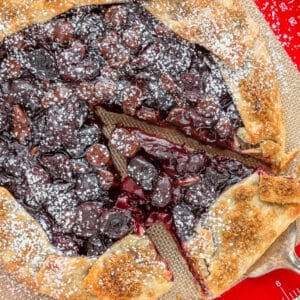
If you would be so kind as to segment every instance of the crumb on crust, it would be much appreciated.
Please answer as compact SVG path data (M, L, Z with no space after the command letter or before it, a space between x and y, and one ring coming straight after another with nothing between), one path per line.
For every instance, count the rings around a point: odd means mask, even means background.
M260 181L260 199L267 202L282 204L290 204L294 203L296 204L300 204L300 180L298 179L278 177L263 175Z
M280 126L282 123L282 115L281 108L275 105L278 101L279 93L275 75L273 71L273 67L264 62L254 61L252 71L245 79L240 80L240 88L241 94L244 104L244 109L241 110L242 118L245 123L249 136L251 144L257 144L264 140L273 140L279 142L281 137L280 132Z
M87 289L101 299L116 299L120 300L139 299L154 299L162 294L160 289L168 290L171 286L169 282L172 278L171 272L167 271L165 263L159 260L158 256L153 246L147 238L141 238L130 235L114 245L113 247L94 264L89 274L85 279L84 284ZM145 298L140 298L142 294Z
M247 185L249 186L241 186L234 191L234 198L239 201L242 201L251 200L255 193L256 193L257 189L256 187L252 185Z
M241 65L245 57L247 48L253 44L255 36L256 35L247 17L245 12L241 7L238 1L234 0L229 2L221 1L210 1L192 0L176 1L172 0L157 1L153 0L146 3L146 8L179 35L195 43L201 44L221 58L227 63L233 66L237 66Z

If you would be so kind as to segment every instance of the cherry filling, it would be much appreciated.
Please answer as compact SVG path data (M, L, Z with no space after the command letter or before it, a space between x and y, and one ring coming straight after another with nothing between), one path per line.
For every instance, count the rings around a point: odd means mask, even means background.
M123 154L133 156L128 165L129 177L121 185L117 184L118 176L112 163L106 140L103 135L97 119L90 108L101 105L108 109L159 124L173 124L185 132L205 142L231 147L236 130L243 124L211 53L201 47L191 44L172 33L156 20L138 2L124 5L102 6L89 6L72 10L44 24L34 25L4 39L0 44L0 186L6 187L31 215L39 221L54 245L68 255L100 255L114 242L130 232L141 233L141 226L161 221L169 225L175 224L178 236L184 240L192 236L195 223L220 192L252 172L238 162L218 157L211 159L201 152L192 152L163 140L158 140L140 133L124 131L122 137L131 142L118 147Z
M207 143L215 143L223 147L233 148L233 137L238 128L242 126L242 121L225 84L219 69L210 52L200 46L189 43L169 30L149 13L138 3L109 6L89 6L69 11L45 24L35 25L5 39L0 46L2 89L4 93L7 89L6 85L8 81L15 91L12 99L19 93L27 106L34 110L38 110L43 91L48 88L50 83L57 81L66 83L74 88L79 98L92 106L102 106L110 110L127 114L151 122L163 125L172 124L187 134Z
M245 166L240 161L219 156L209 157L205 152L193 150L170 142L164 139L153 136L136 129L117 128L113 133L111 141L113 146L128 159L128 177L123 183L122 187L123 193L117 201L116 206L123 208L127 207L135 214L142 217L141 221L147 226L157 222L165 223L169 229L174 230L180 241L188 240L194 235L195 227L211 206L216 200L219 195L231 186L239 182L254 172L254 170ZM134 141L136 145L135 149L130 147Z
M131 212L114 208L114 200L118 190L116 182L118 175L113 167L106 140L103 135L96 116L88 110L87 104L79 100L73 87L62 83L50 84L47 90L41 87L28 97L35 97L38 93L42 96L37 98L35 107L28 106L29 100L23 97L21 92L23 85L40 84L40 82L31 77L22 79L21 83L11 82L5 83L6 89L0 100L1 108L0 149L0 186L6 187L33 217L37 219L48 235L53 245L62 250L66 255L76 255L80 254L95 255L100 254L116 240L134 230L134 224Z

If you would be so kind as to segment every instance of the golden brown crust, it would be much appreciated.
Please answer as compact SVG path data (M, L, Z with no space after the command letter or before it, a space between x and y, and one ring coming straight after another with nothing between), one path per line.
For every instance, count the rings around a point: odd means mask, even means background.
M205 298L214 298L222 293L234 285L245 275L247 271L267 249L274 241L300 214L300 205L292 204L284 205L267 203L260 198L261 194L261 184L262 178L268 178L263 175L254 174L249 178L226 191L217 201L214 206L210 209L207 219L200 224L205 224L205 229L199 225L198 232L195 238L189 241L185 247L192 269L199 274L199 278L204 289L200 290L201 296ZM199 269L199 244L203 243L203 233L208 236L207 231L210 231L212 238L214 244L209 247L211 255L204 255L200 252L200 258L202 258L202 264L206 265L206 273ZM294 186L296 180L292 179L274 178L272 183L280 181L289 182L289 186ZM294 194L287 196L283 190L281 195L286 198L285 203L289 202L287 198L294 199Z
M286 178L270 176L265 174L261 176L259 186L260 200L272 203L285 204L300 204L300 179Z
M172 0L146 1L146 8L172 30L188 40L201 45L212 51L217 57L223 74L232 94L242 118L244 125L239 131L235 146L237 151L255 156L271 165L274 171L280 171L286 168L288 164L296 155L296 150L289 154L285 154L285 129L279 89L276 75L265 40L260 32L259 25L246 15L243 8L238 0L207 1L195 0L176 1Z
M33 289L59 300L70 300L125 299L155 299L168 291L172 286L172 273L157 253L153 245L147 236L140 237L133 235L129 235L117 243L98 259L89 257L66 257L51 245L45 233L41 227L12 196L6 189L0 187L0 263L7 271L11 273L21 282ZM114 276L111 272L107 273L110 268L103 270L102 264L116 267ZM110 288L101 290L100 281L106 282ZM124 291L119 284L126 284ZM106 281L110 278L112 282Z
M280 171L285 169L299 151L293 151L288 154L285 153L286 135L281 101L278 83L274 67L271 60L265 41L262 35L258 35L252 49L239 69L234 70L222 63L222 69L224 76L234 96L235 102L243 120L244 127L239 129L238 134L238 144L242 145L241 150L242 153L254 156L262 160L271 165L274 171Z
M7 36L17 32L22 29L33 24L45 22L58 15L72 8L79 6L97 4L110 4L115 3L128 2L125 0L34 0L30 1L22 0L0 0L0 40Z
M60 251L56 250L51 246L45 233L37 222L20 206L6 189L0 187L0 263L5 269L11 273L21 282L36 290L37 286L36 276L49 254L54 254L60 255Z
M102 300L131 300L156 299L160 296L169 291L172 285L172 273L167 270L164 262L159 259L153 245L147 237L139 237L132 235L128 235L109 249L105 254L101 256L91 269L88 276L84 280L85 287L92 293L96 295Z
M237 0L208 1L206 0L151 0L146 2L146 8L161 21L174 31L186 39L204 46L218 56L227 63L234 66L242 64L245 58L247 50L251 47L257 34L258 29L253 22L246 15L240 4Z
M85 257L68 257L51 255L47 259L37 276L39 291L46 295L53 297L54 299L69 300L97 300L98 298L90 293L84 288L83 283L84 278L87 276L90 269L96 259Z

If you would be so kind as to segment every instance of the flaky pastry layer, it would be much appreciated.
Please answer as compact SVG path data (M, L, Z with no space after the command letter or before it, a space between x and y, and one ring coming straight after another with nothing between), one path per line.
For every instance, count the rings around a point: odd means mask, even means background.
M152 243L147 236L128 235L115 244L100 257L66 257L51 245L45 233L41 227L12 196L6 189L0 187L0 263L7 271L11 273L21 282L33 289L59 300L94 300L98 299L127 300L156 299L170 290L172 286L172 272L168 270L166 263L161 259Z
M185 244L184 248L191 267L198 277L200 296L206 299L213 299L221 294L236 284L244 277L248 270L264 253L270 246L288 227L300 214L300 207L299 203L300 195L296 196L294 192L290 193L283 185L276 185L279 181L297 189L300 183L299 179L284 178L269 176L264 174L260 175L255 173L240 183L232 187L221 195L210 209L207 217L199 222L196 236ZM267 183L270 191L277 191L277 198L281 197L282 201L275 200L274 203L268 203L265 196L266 192L265 187ZM295 196L298 200L298 204L295 204Z

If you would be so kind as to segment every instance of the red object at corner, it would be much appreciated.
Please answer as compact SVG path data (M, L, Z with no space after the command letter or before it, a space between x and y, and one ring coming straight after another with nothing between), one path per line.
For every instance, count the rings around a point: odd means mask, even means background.
M289 270L285 270L277 270L259 278L247 279L242 282L220 297L219 300L291 300L300 299L300 276ZM268 1L264 0L255 0L256 4L264 15L270 26L289 55L291 59L297 66L300 72L300 0L272 0ZM300 248L297 252L300 258Z
M300 72L300 0L255 0L255 2L258 7L264 15L269 24L275 34L291 58L291 59L297 66Z

